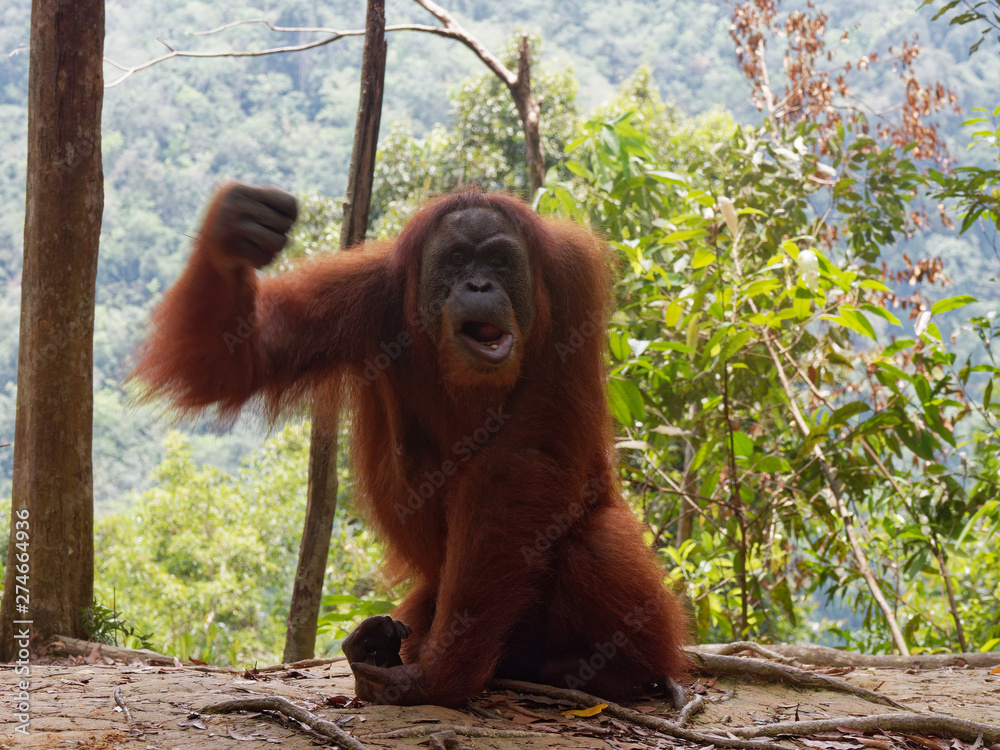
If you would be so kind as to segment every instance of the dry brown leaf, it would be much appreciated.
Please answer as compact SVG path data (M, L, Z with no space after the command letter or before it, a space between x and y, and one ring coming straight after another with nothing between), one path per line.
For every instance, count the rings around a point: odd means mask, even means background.
M654 713L663 706L651 705L642 705L640 706L634 706L633 709L641 713L646 714L650 714Z
M904 735L903 736L910 740L931 750L947 750L946 746L936 741L929 738L912 735Z
M888 750L893 747L893 743L890 739L860 737L853 737L854 740L867 747L877 748L880 750Z
M844 738L841 740L820 740L803 738L798 741L808 747L812 747L821 750L858 750L863 747L851 738Z

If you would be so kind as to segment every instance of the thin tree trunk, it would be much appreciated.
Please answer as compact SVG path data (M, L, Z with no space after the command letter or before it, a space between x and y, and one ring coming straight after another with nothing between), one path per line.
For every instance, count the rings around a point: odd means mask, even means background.
M531 54L529 37L523 35L519 48L517 80L508 86L522 123L525 141L529 188L529 200L533 200L537 192L544 186L545 170L545 161L540 132L540 106L533 94L530 75Z
M944 584L951 614L956 625L956 635L962 652L966 652L968 648L960 613L954 592L950 573L947 567L947 561L942 547L935 533L931 534L930 545L937 561ZM906 496L893 475L864 437L860 442L867 453L890 483L900 500L906 503Z
M675 540L675 547L679 548L683 543L691 538L693 530L693 524L695 512L692 505L696 490L697 472L691 468L696 454L694 447L690 439L685 443L684 452L684 471L680 486L681 494L681 507ZM696 408L694 403L690 403L688 409L689 422L696 418Z
M863 547L857 535L852 517L843 499L842 487L835 469L827 461L820 448L817 444L812 450L828 483L828 503L841 520L850 546L854 554L858 570L866 582L873 598L882 612L895 644L900 653L905 656L909 654L909 650L894 613L883 594L878 581L870 567ZM798 407L795 394L788 380L778 354L769 339L765 337L764 342L767 347L796 423L803 437L808 437L810 430Z
M297 570L288 618L283 661L287 663L313 657L324 578L337 502L337 435L339 420L337 409L339 398L322 397L313 400L307 509ZM381 111L386 53L384 0L369 0L368 5L359 108L343 213L340 247L343 251L363 240L367 229Z
M841 520L849 545L854 553L857 569L865 581L873 598L881 611L897 648L902 655L909 655L908 647L892 608L890 607L868 562L866 554L856 531L853 519L843 498L842 487L835 468L830 465L819 446L815 445L811 451L816 459L827 482L826 497L828 504ZM808 437L810 429L798 406L796 395L787 376L779 354L770 338L766 336L762 339L773 363L795 423L804 438ZM730 250L738 274L743 277L738 254L739 232ZM758 312L756 305L750 300L750 306L754 313Z
M30 630L33 647L57 632L85 638L80 609L93 604L93 486L92 467L93 329L97 262L103 202L100 126L103 91L104 0L33 0L31 16L27 182L10 541L0 615L0 660L27 660L29 646L23 634Z

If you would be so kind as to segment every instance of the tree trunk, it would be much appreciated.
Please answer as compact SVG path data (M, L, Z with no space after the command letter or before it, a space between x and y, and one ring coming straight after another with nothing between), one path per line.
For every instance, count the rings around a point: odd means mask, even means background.
M293 662L314 657L317 624L337 498L338 485L336 472L338 416L335 398L315 400L313 406L306 519L288 619L283 661ZM364 240L367 229L381 111L386 53L384 0L369 0L367 14L359 109L344 207L340 243L341 251Z
M679 547L692 537L695 513L692 503L697 492L697 472L691 468L696 454L692 441L695 437L691 435L685 443L684 454L684 470L680 487L681 493L681 510L679 515L674 547ZM696 416L696 410L695 403L690 403L688 409L688 418L692 423Z
M23 634L29 631L35 648L57 632L85 638L80 610L93 604L93 538L92 433L94 296L103 200L100 126L103 95L104 0L33 0L31 16L27 179L10 541L0 616L0 660L28 660L28 643Z
M529 37L523 36L519 48L517 81L508 87L515 103L524 132L529 186L529 201L533 201L538 191L544 186L545 170L545 161L540 132L540 106L533 94L530 75L531 54Z
M317 625L339 487L336 469L337 439L338 424L337 415L324 414L317 402L313 405L310 444L307 507L296 573L287 622L286 639L282 660L287 663L314 656Z

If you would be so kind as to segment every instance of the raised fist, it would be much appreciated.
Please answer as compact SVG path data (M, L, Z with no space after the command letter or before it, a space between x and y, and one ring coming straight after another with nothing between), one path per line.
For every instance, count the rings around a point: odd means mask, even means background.
M201 231L210 241L209 246L220 249L224 257L216 259L230 266L248 266L259 268L268 265L287 243L287 234L297 218L297 208L294 196L278 188L267 186L260 187L234 182L221 188Z

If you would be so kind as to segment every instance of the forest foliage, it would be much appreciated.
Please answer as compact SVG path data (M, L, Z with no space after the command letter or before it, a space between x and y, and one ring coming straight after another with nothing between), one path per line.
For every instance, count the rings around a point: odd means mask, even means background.
M685 91L691 81L658 86L664 69L639 65L620 37L601 41L593 64L626 80L600 105L582 101L578 73L543 61L536 70L549 172L539 211L571 216L604 232L621 261L609 346L609 401L620 429L621 482L664 563L665 576L688 599L698 639L819 639L871 651L889 651L902 640L910 650L994 650L1000 643L1000 492L998 362L994 361L998 142L1000 110L987 92L999 74L980 58L996 52L972 23L949 24L928 8L916 21L930 45L903 36L871 57L872 11L860 2L813 10L791 3L773 18L762 2L745 4L746 15L704 34L720 49L697 80L718 82L715 92ZM279 655L304 508L308 428L295 418L264 441L260 427L248 421L228 443L212 437L208 425L173 434L154 414L129 408L121 377L149 309L180 269L204 193L219 174L298 187L304 208L289 257L336 247L340 184L327 165L349 151L353 119L352 52L330 48L321 55L247 64L217 61L179 73L152 69L139 103L109 97L104 147L108 202L98 291L95 464L107 513L97 522L97 635L210 661L245 665ZM446 122L418 106L400 117L402 92L389 86L372 215L378 232L391 235L428 195L475 182L490 189L525 190L523 144L516 113L502 84L478 72L453 88ZM387 589L377 574L380 549L356 514L346 455L327 579L324 652L332 650L353 617L386 610L402 589ZM12 380L0 398L0 419L12 418L16 298L0 303L0 371ZM568 42L551 10L514 3L510 12L543 28L535 49ZM9 280L17 279L16 214L0 212L0 265ZM743 76L760 108L711 106ZM15 70L8 67L0 106L23 128ZM948 54L962 75L937 89L932 61ZM284 2L283 24L314 24L316 11ZM822 9L863 20L841 39ZM1 145L3 167L16 182L18 163L12 139ZM592 8L586 24L616 28L622 21ZM636 44L669 46L652 26ZM484 20L485 2L454 9ZM650 11L635 3L617 12L644 19ZM194 13L188 21L209 29L210 13ZM676 14L695 14L694 4L678 3ZM955 101L982 111L957 115ZM246 28L236 40L260 40ZM339 72L317 76L320 63Z

